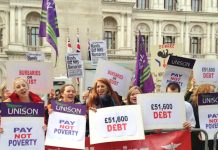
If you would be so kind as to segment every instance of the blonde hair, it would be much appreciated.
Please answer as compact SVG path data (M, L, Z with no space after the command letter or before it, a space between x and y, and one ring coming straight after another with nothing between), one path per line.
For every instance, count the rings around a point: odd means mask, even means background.
M202 93L213 93L215 88L215 86L211 84L203 84L199 85L197 89L194 91L193 96L193 103L196 105L198 105L198 95Z
M0 87L0 96L3 97L4 97L4 93L3 92L6 88L6 82L5 81L3 82L2 83Z
M142 91L140 87L136 86L132 86L129 90L127 96L127 104L131 105L129 104L131 104L130 99L130 97L133 92L133 91L138 90L141 94L142 92Z
M18 78L15 78L13 83L13 87L15 90L15 86L16 82L21 80L22 81L26 83L29 90L29 84L26 78L20 77L16 77Z

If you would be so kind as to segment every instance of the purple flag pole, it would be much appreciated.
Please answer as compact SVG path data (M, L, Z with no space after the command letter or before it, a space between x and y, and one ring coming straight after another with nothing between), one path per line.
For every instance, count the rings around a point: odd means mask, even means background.
M42 5L42 10L40 26L39 36L41 37L45 37L46 35L46 38L49 44L54 48L56 55L56 60L55 65L56 67L58 52L57 41L57 37L59 37L59 32L57 20L57 16L55 7L55 3L54 0L43 0Z
M149 93L154 91L155 87L151 73L150 69L150 65L149 65L145 49L145 43L146 43L139 30L139 35L137 39L137 54L136 65L135 76L135 80L134 85L138 86L142 89L143 93Z

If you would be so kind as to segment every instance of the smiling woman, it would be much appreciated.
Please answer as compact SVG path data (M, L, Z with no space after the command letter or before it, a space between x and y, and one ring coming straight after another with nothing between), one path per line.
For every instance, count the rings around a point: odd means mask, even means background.
M9 97L9 98L2 102L33 102L38 103L43 102L41 98L37 95L30 91L29 90L29 85L26 79L21 77L19 77L15 79L13 83L14 91Z
M89 108L100 108L113 106L120 105L120 103L117 94L114 92L110 83L107 78L98 78L95 82L94 86L90 94L89 95L89 100L87 106Z

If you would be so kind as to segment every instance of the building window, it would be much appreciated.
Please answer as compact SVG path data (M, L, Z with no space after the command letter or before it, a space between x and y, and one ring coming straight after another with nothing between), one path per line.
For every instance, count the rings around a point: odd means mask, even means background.
M105 31L104 36L105 42L106 40L107 49L115 49L115 32L109 31Z
M39 28L37 27L27 27L27 45L30 46L35 47L42 46L42 38L41 38L38 36L39 32Z
M199 12L197 11L202 11L202 0L192 0L191 3L191 4L192 11Z
M191 43L190 48L190 54L195 54L193 55L197 54L201 54L201 38L199 37L191 37L190 40L190 45Z
M142 36L144 40L143 41L144 43L142 44L145 44L145 48L147 53L149 53L148 46L149 41L147 40L149 40L148 35L142 35ZM135 38L135 52L137 52L137 47L138 43L137 39L138 41L138 35L136 35Z
M163 39L163 44L165 44L169 43L174 44L175 42L175 37L173 36L164 36Z
M175 10L176 10L177 6L177 0L164 0L164 7L165 9L170 11Z
M0 52L3 52L3 28L0 28Z
M136 7L140 9L149 9L149 0L137 0L136 3Z

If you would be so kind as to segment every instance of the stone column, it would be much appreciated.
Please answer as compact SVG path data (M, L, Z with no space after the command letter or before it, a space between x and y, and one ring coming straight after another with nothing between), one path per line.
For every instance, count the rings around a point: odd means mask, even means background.
M210 23L207 23L207 36L206 36L206 43L204 47L205 47L204 50L206 51L204 52L206 54L211 52L210 33L212 33L210 32ZM206 47L205 47L206 46Z
M190 43L189 40L190 42L189 37L189 22L186 22L185 27L185 43L184 41L185 49L185 54L187 55L191 54L189 52L189 47Z
M211 26L211 53L214 53L215 55L216 51L216 47L215 44L216 46L215 39L216 41L215 33L216 35L215 27L215 23L212 23Z
M191 11L191 0L186 0L186 8L185 6L186 10L187 11Z
M159 20L158 27L158 44L163 44L163 43L162 34L161 36L162 32L162 20Z
M183 45L184 41L184 22L182 20L180 24L181 28L180 37L180 41L176 42L182 44L182 49L184 53L184 43Z
M185 10L185 1L184 0L180 0L180 3L178 3L179 5L179 9Z
M124 13L121 13L121 32L120 43L120 47L122 47L123 49L124 45L124 18L125 20L124 16L125 17Z
M16 36L15 27L15 6L11 6L10 9L10 43L15 43L15 34Z
M155 20L153 20L153 45L156 45L157 43L157 21Z
M4 39L3 38L4 42L3 40L3 45L8 45L9 44L9 40L10 30L9 32L10 26L9 22L10 16L9 15L9 11L5 11L4 13L6 17L4 18L6 19L5 22L5 26Z
M18 42L21 43L22 43L23 39L22 41L23 36L22 27L22 8L20 5L18 8Z
M117 49L120 49L121 45L120 42L121 44L121 26L119 24L117 27Z
M131 46L131 41L132 33L131 35L132 31L132 15L131 14L127 14L127 47L130 48Z

